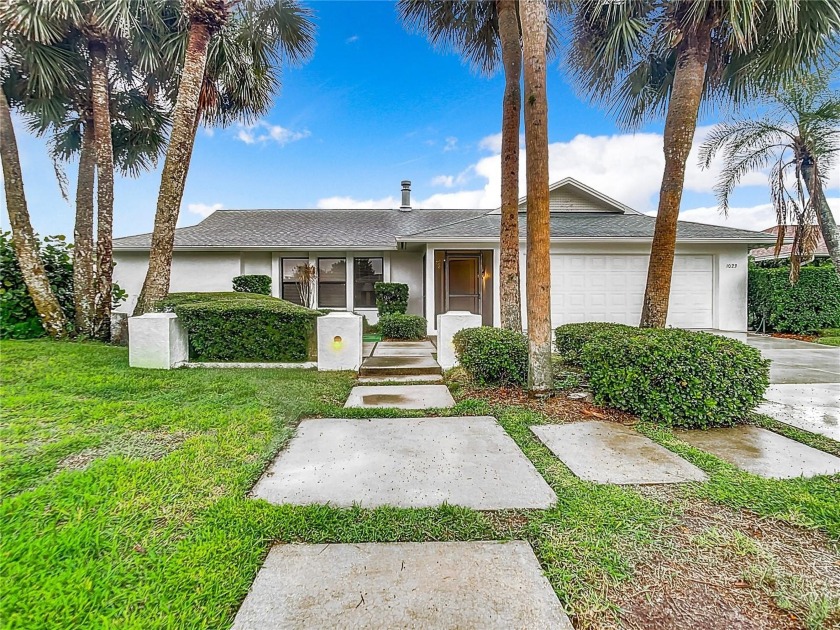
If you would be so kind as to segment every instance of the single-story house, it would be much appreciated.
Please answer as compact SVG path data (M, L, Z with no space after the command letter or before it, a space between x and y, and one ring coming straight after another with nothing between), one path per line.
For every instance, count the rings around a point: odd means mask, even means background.
M230 291L233 277L243 274L265 274L272 278L272 295L297 302L300 298L295 272L303 263L315 267L314 305L320 308L353 310L373 323L377 318L373 285L378 281L406 283L409 287L409 312L427 317L430 335L435 332L436 315L453 309L481 314L485 325L499 325L499 253L500 211L412 209L409 182L403 182L402 205L399 209L308 209L218 210L196 225L176 230L170 291ZM553 326L571 322L606 321L637 324L640 317L654 220L569 177L550 186L551 230L551 303ZM668 323L676 327L745 331L747 323L747 258L750 248L771 244L775 238L772 234L680 221ZM115 280L130 296L121 310L132 310L146 273L150 243L150 234L114 239ZM525 306L525 246L527 198L520 201L520 249L523 301Z
M785 242L780 249L778 257L775 252L775 237L774 244L768 247L755 248L750 251L750 256L754 259L756 263L765 263L777 260L789 260L793 247L792 243L797 226L793 225L786 225L784 228L784 234ZM825 259L829 258L829 254L827 246L818 225L813 225L816 235L816 242L813 255L813 258L818 258ZM781 226L773 226L762 231L777 237Z

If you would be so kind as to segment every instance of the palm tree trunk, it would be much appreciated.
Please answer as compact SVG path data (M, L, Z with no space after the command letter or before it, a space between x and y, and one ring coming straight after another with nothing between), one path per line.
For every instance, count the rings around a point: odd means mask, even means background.
M529 347L529 390L533 393L547 392L552 386L550 289L550 229L546 73L547 9L545 0L529 0L520 4L523 38L527 199L527 268L526 289Z
M51 288L39 255L38 245L32 227L25 197L18 151L9 105L4 92L0 88L0 158L3 170L6 201L17 259L26 285L42 324L48 335L55 338L61 338L66 335L67 321Z
M109 88L107 69L107 49L104 43L91 40L89 47L91 62L91 86L97 173L97 273L92 336L99 339L108 340L110 336L110 317L112 293L113 263L112 247L113 227L114 179L113 151L111 133Z
M822 234L838 277L840 279L840 234L832 212L825 198L821 180L815 171L814 164L811 159L805 159L802 165L802 171L807 189L816 213Z
M677 232L677 225L684 183L686 163L692 146L704 87L706 67L711 42L709 28L705 25L686 33L679 49L672 90L667 111L664 133L664 145L665 165L652 244L640 327L664 327L667 319Z
M94 199L94 185L96 158L93 121L87 121L84 125L80 156L76 196L76 213L74 231L73 270L75 313L75 333L79 335L90 336L92 332L92 322L94 314L95 278L95 270L93 245Z
M207 24L195 21L190 24L183 71L173 115L172 131L163 169L150 251L149 267L133 315L140 315L152 309L156 303L165 297L169 289L175 230L181 204L196 133L199 97L204 75L210 38L210 30Z
M503 328L518 331L522 331L521 312L521 294L519 270L519 227L518 223L519 201L518 185L519 175L519 135L521 111L521 92L520 85L522 66L522 54L516 0L498 0L497 7L502 58L505 74L505 87L503 103L501 161L501 220L500 243L500 300L501 324Z

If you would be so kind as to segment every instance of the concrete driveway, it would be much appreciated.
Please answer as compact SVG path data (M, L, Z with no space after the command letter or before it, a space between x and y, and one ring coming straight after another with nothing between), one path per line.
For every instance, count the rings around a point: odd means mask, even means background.
M812 432L819 433L840 441L840 348L792 340L749 334L745 342L761 351L763 356L771 360L770 379L771 384L765 395L766 401L756 410L780 421Z

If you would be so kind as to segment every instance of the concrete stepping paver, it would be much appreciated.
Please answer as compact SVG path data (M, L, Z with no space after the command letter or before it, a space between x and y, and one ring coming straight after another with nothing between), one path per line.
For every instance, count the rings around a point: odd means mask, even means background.
M748 472L767 478L795 478L840 473L840 458L834 456L763 428L751 426L703 430L681 431L674 433L681 439L698 448L713 454Z
M659 484L706 480L707 476L700 469L648 438L629 428L619 424L596 421L557 425L536 425L529 428L578 478L604 484Z
M440 375L424 374L418 375L407 375L385 376L364 376L358 378L358 382L362 384L380 384L391 383L395 384L404 383L442 383L444 378Z
M441 374L441 368L437 361L429 354L422 356L392 357L372 356L364 359L360 372L361 376L374 376L382 374L391 376L396 375Z
M572 630L572 626L529 545L522 541L505 542L385 543L298 545L285 544L273 547L235 618L233 630L305 629L314 628L393 629L422 628L426 629L479 628L488 630L518 628Z
M404 342L379 342L372 356L428 356L437 351L434 346L428 341L408 341Z
M412 409L449 408L454 406L455 402L449 390L445 385L438 384L436 385L401 385L357 386L353 388L345 404L345 408L387 408Z
M366 508L387 505L402 507L431 507L446 503L484 510L519 508L547 508L556 502L556 495L511 438L492 417L452 417L448 418L352 419L312 419L301 421L296 434L252 490L252 496L277 504L331 504L343 507L359 504Z
M768 415L781 422L840 441L840 383L812 384L771 384L765 393L765 402L757 408L756 412Z

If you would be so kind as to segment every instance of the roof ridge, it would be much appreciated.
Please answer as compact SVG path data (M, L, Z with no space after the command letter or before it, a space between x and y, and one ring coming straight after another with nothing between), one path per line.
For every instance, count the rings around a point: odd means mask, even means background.
M493 210L491 209L474 216L461 219L422 230L402 235L396 237L397 240L404 237L417 236L430 231L459 224L465 222L470 221L493 214Z

